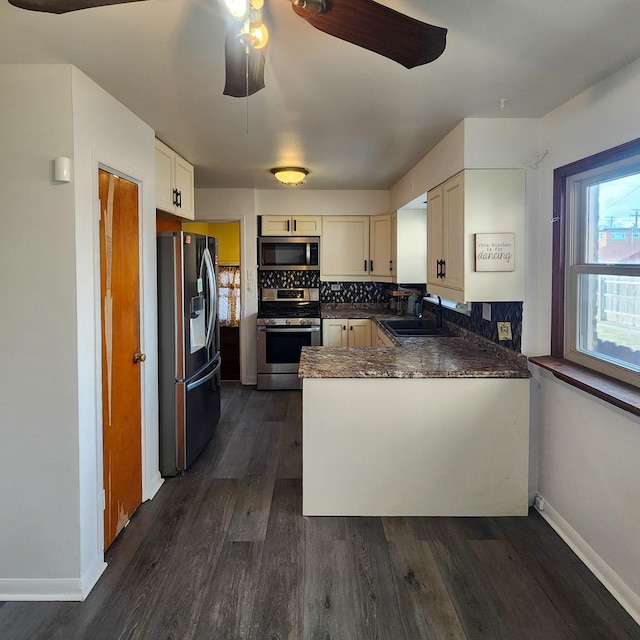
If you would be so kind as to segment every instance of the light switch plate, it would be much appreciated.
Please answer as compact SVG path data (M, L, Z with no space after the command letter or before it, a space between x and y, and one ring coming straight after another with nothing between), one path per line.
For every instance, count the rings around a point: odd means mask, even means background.
M341 285L339 284L331 284L331 291L340 291L341 289Z
M482 316L483 320L487 321L491 321L491 304L489 303L483 303L482 308Z
M512 340L512 336L511 323L509 322L497 322L498 338L499 341L506 340Z

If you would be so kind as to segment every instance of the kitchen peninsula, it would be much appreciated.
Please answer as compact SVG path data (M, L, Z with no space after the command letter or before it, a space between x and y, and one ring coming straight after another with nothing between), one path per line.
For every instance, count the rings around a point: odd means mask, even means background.
M479 516L526 515L528 506L529 408L529 372L522 356L460 331L455 337L393 338L398 347L303 347L298 375L303 379L303 514L308 515L442 516Z

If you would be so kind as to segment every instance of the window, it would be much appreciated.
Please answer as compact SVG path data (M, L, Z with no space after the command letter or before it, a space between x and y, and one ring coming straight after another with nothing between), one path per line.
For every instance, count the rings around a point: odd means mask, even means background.
M219 302L219 317L221 326L239 326L240 322L240 278L241 272L240 267L232 266L220 266L218 272Z
M635 386L640 386L640 242L638 236L638 212L640 208L640 140L556 169L554 203L557 219L554 237L554 284L552 356L565 359Z

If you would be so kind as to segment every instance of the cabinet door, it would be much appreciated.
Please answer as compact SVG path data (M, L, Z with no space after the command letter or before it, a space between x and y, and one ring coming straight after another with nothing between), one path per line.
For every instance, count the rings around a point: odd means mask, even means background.
M394 347L396 346L380 327L378 327L376 333L376 346L383 347Z
M173 190L174 180L174 152L160 141L156 139L155 144L155 169L156 191L155 204L156 208L171 213L175 211Z
M397 281L397 277L398 271L397 267L398 255L398 216L397 212L392 212L391 217L391 226L390 230L391 234L391 244L390 267L390 272L393 282ZM416 243L425 241L425 238L415 238Z
M391 255L391 216L389 213L370 217L370 275L384 281L391 281L392 270Z
M175 187L178 193L178 203L175 209L176 214L189 219L195 219L194 204L194 169L192 165L178 155L175 155L175 166L174 171L175 183Z
M322 320L322 346L346 346L347 328L348 320L328 319Z
M356 281L362 281L369 280L369 216L324 216L322 220L321 265L321 279L331 281L347 280Z
M292 221L290 216L277 215L261 216L261 235L266 236L288 236L292 235Z
M438 267L438 261L444 260L443 236L444 232L443 213L443 187L440 185L428 192L427 207L427 284L441 285L442 281L438 276L440 270Z
M445 276L441 279L444 286L453 289L462 290L464 282L464 176L461 172L443 184L443 210L444 225L443 236L444 240Z
M371 320L367 319L354 319L349 320L348 329L348 347L368 347L372 346L372 341Z
M297 236L320 236L321 232L322 220L321 216L300 216L292 218L292 235Z

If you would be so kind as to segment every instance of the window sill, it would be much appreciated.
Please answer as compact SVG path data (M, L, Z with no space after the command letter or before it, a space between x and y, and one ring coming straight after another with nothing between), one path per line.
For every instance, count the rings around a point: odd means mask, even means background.
M592 371L566 360L548 356L529 357L530 362L552 372L555 377L571 385L635 415L640 416L640 389L631 385Z

